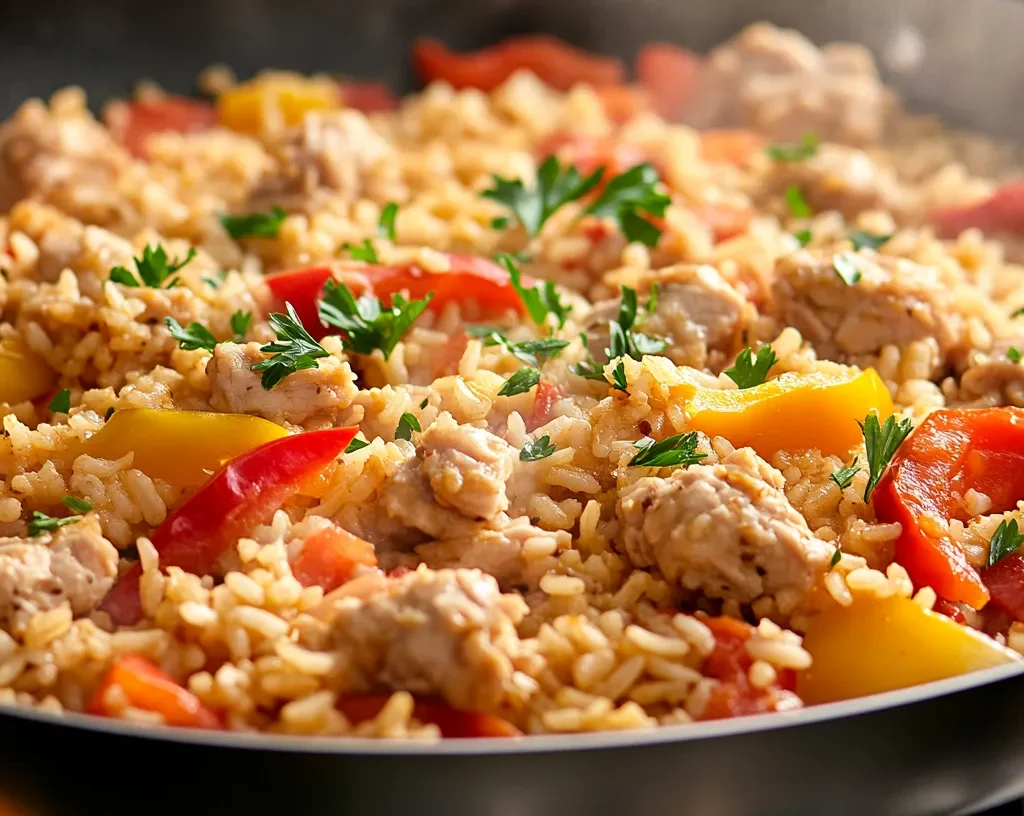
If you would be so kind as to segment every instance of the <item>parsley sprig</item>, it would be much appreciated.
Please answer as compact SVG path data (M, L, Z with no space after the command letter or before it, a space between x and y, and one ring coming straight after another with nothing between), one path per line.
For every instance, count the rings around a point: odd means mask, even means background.
M766 154L773 160L782 161L792 161L808 159L816 155L819 147L819 136L815 133L805 133L798 143L777 143L769 145L765 150Z
M869 248L873 250L877 250L892 238L892 234L888 234L878 235L863 231L857 230L849 232L849 238L852 243L854 251L858 251L863 248Z
M396 229L395 225L398 209L398 204L394 202L389 202L382 210L379 218L377 231L380 236L394 242L396 237Z
M609 216L616 219L623 233L630 242L639 242L651 247L657 246L662 230L643 215L663 217L672 199L655 189L660 180L656 169L649 163L642 163L634 166L609 181L599 196L587 209L587 213L597 216Z
M252 312L245 312L238 310L231 315L230 324L233 334L232 342L239 343L243 343L252 321Z
M813 211L799 186L791 185L784 190L784 199L791 216L798 218L809 218L813 215Z
M569 341L551 337L515 342L510 341L500 332L493 330L483 338L485 346L501 346L509 353L525 364L539 369L544 362L560 354L563 349L569 345Z
M252 370L261 372L261 384L265 390L270 390L286 377L298 371L318 367L317 359L329 356L328 352L308 334L291 304L285 303L287 314L273 313L269 316L269 322L278 340L260 347L261 352L271 356L252 366Z
M856 261L856 257L850 253L837 253L832 260L833 269L839 278L848 286L856 285L862 279L862 272L858 267Z
M369 239L365 239L358 245L347 242L342 244L341 250L347 251L352 259L365 262L371 264L377 264L379 261L375 248L372 244Z
M619 310L617 320L609 323L609 347L607 351L610 358L626 356L639 360L646 354L659 354L667 345L665 341L633 330L636 323L638 308L638 299L636 290L627 286L621 286ZM654 292L652 296L656 302L658 293ZM648 308L648 314L652 309Z
M379 299L367 292L356 299L344 283L328 280L324 287L322 297L317 303L320 320L325 324L342 330L343 347L356 353L368 355L378 348L387 360L399 341L425 309L433 297L433 293L420 300L409 301L397 293L392 298L392 306L385 308Z
M629 466L662 467L689 466L706 458L707 454L697 452L698 436L696 432L689 432L675 435L656 443L652 438L645 438L633 444L638 451L629 462Z
M173 338L178 341L180 349L189 351L201 349L213 351L218 341L214 335L204 326L197 322L193 322L184 327L173 317L168 316L163 320Z
M543 325L549 313L555 316L559 328L563 327L572 307L562 302L553 282L549 280L536 281L529 288L523 285L519 267L515 259L507 253L500 253L496 258L508 271L513 289L517 292L532 320L538 325Z
M252 213L234 216L225 214L218 217L221 223L232 239L236 240L247 237L276 238L287 215L282 208L275 206L270 213Z
M137 288L143 285L152 288L171 288L179 284L179 279L175 277L164 286L165 281L189 263L196 255L196 250L191 248L183 260L176 259L169 261L164 247L157 245L153 246L147 245L143 250L142 258L132 257L138 277L123 266L114 266L110 272L110 280L125 286Z
M72 496L66 496L61 500L68 508L74 510L77 514L61 518L52 517L39 511L33 511L27 526L27 537L36 537L46 532L53 532L60 528L74 523L81 520L84 514L92 509L92 505L89 501Z
M61 413L65 414L69 413L71 404L71 394L70 389L65 388L58 392L51 401L48 407L53 414Z
M89 500L69 495L62 497L62 503L71 510L78 514L85 514L92 510L93 504Z
M526 393L538 384L540 380L540 372L536 368L530 367L526 367L518 370L507 380L498 392L498 396L514 396L519 394Z
M401 416L395 432L395 438L410 441L413 432L421 432L422 428L417 418L411 413L405 411Z
M522 461L537 461L551 456L556 450L556 445L550 442L550 435L545 435L537 439L526 443L520 451L519 459Z
M857 464L858 459L856 456L850 466L843 467L839 468L829 476L830 480L843 490L849 487L855 474L861 470L860 466Z
M1016 519L1007 520L1003 519L991 537L989 544L989 551L987 565L991 566L1003 558L1019 549L1024 539L1018 528L1018 524Z
M746 389L762 384L765 380L770 370L777 362L776 354L770 345L764 345L756 353L749 346L740 352L733 367L723 371L727 376L734 381L739 389Z
M612 385L616 389L628 394L623 361L620 359L612 372L611 382L605 375L605 365L596 362L589 352L589 342L587 336L581 332L579 337L583 347L587 352L584 360L570 366L570 372L585 379L593 380Z
M914 429L911 420L907 418L897 422L894 416L890 416L881 425L876 415L870 413L860 425L865 442L869 476L864 495L864 501L868 503L875 488L881 479L892 458L899 447Z

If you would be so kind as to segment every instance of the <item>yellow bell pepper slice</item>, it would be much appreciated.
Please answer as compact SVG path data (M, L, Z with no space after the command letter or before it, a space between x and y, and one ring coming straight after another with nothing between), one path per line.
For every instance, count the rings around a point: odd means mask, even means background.
M49 366L44 359L32 352L22 341L16 339L0 340L0 403L14 404L28 400L33 400L47 393L56 382L56 374Z
M289 127L300 123L308 111L336 109L342 106L341 92L335 82L322 78L316 79L288 73L269 73L228 89L217 98L218 119L226 128L243 133L260 133L267 124L282 122Z
M797 693L805 703L814 704L850 699L900 689L1021 660L1018 655L987 637L944 616L926 609L908 598L891 597L884 599L857 599L851 606L830 608L813 618L804 639L804 646L812 656L812 666L798 676Z
M863 440L858 422L874 411L882 422L893 412L892 400L886 385L872 368L861 372L851 368L832 372L788 373L757 386L735 390L695 389L685 406L691 428L712 436L722 436L737 447L751 447L766 460L779 451L820 450L823 454L845 456Z
M153 478L160 479L180 488L199 486L226 462L262 444L287 435L284 428L263 418L241 414L228 414L135 408L116 411L101 429L82 444L78 452L105 459L117 459L130 452L134 453L133 466Z

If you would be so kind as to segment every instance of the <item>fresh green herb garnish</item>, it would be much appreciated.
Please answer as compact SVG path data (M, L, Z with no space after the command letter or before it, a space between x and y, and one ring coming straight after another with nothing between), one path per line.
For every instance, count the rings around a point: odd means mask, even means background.
M1003 519L993 534L990 540L988 559L988 566L991 566L1003 558L1020 548L1024 538L1020 533L1016 519L1007 520Z
M275 206L270 213L252 213L235 216L225 214L219 217L221 223L232 239L236 240L247 237L275 238L287 215L282 208Z
M209 277L205 276L201 278L202 282L208 285L213 289L216 290L220 288L226 278L228 270L221 270L215 272L213 277Z
M286 377L298 371L317 367L319 358L328 357L329 353L308 334L291 304L285 303L287 314L273 313L269 316L269 322L278 340L260 347L261 352L272 356L252 366L252 370L262 372L261 381L264 390L270 390Z
M413 414L406 412L401 416L395 432L395 438L410 441L413 432L421 432L422 429L418 420Z
M485 340L484 345L489 346L501 345L508 352L527 365L539 368L549 359L558 355L563 349L569 345L569 341L552 337L516 342L512 342L499 332L493 330Z
M369 446L369 442L362 439L357 436L353 438L345 450L345 453L351 453Z
M93 506L90 501L70 495L67 495L62 498L62 503L71 510L78 514L85 514L92 510Z
M177 285L179 279L175 278L164 287L164 282L190 262L196 255L196 249L190 248L184 260L175 259L169 262L165 251L161 245L154 246L146 245L141 258L133 258L138 277L123 266L114 266L110 272L110 280L121 285L138 288L141 284L151 288L169 288ZM141 278L142 284L138 283Z
M252 312L243 312L239 309L230 317L230 324L233 334L233 342L238 343L243 343L250 326L252 319Z
M819 146L819 139L816 133L805 133L799 143L778 143L767 146L765 152L771 159L782 161L804 160L813 157L817 153Z
M626 379L624 361L620 358L612 371L612 378L611 383L614 388L628 395L627 381Z
M877 250L892 238L892 234L884 235L877 235L863 231L857 230L850 232L849 237L852 243L854 252L864 248L868 248L873 250Z
M394 242L396 235L395 223L398 210L398 205L394 202L390 202L382 209L378 224L378 235L384 237L393 242Z
M764 345L756 353L749 346L740 352L733 367L724 372L741 390L763 384L770 370L777 362L776 354L770 345Z
M583 378L601 382L606 385L611 385L619 390L627 393L624 366L621 359L613 372L613 380L610 384L604 372L605 366L596 362L589 352L589 342L586 334L580 333L579 338L583 348L586 352L586 360L570 365L570 372Z
M811 230L807 229L802 229L793 234L799 243L801 247L805 247L812 241L813 237Z
M840 561L842 557L841 541L835 544L836 548L829 563L828 569L829 573Z
M660 283L655 280L650 287L646 309L647 314L653 314L656 310L660 294Z
M552 455L557 449L555 445L551 443L549 435L544 435L538 439L526 443L520 452L519 457L521 461L535 461L546 458Z
M855 261L854 257L848 253L839 253L834 256L832 260L832 266L838 277L848 286L852 286L857 284L861 280L862 274Z
M536 368L526 367L518 370L507 380L498 392L498 396L512 396L528 392L539 383L541 374Z
M179 342L179 347L184 350L193 350L202 349L213 351L218 342L215 336L205 327L196 321L191 323L186 327L182 327L173 317L167 316L164 321L172 337Z
M1021 352L1015 347L1011 346L1007 351L1007 359L1014 363L1019 363L1021 360Z
M341 249L349 252L352 259L376 265L379 261L376 251L369 239L364 239L361 244L355 245L347 242L342 245Z
M385 309L379 299L367 292L356 299L343 282L328 280L324 287L322 297L317 303L320 320L325 324L343 330L342 341L344 348L360 354L368 355L378 348L387 360L402 337L426 308L432 298L433 292L422 300L408 301L398 293L393 296L391 306Z
M65 388L58 392L51 401L48 407L52 413L61 413L65 414L69 413L71 402L70 389Z
M906 418L897 423L894 416L889 416L881 426L876 415L870 413L860 425L865 440L869 477L864 495L864 501L869 502L874 489L878 484L896 451L913 429L911 420Z
M1011 313L1010 318L1015 318L1024 315L1024 307L1018 309Z
M55 531L59 528L79 521L83 517L80 515L74 515L63 518L57 518L51 517L39 511L33 511L27 526L27 537L36 537L45 532L51 532Z
M857 464L858 459L856 456L850 466L842 467L832 473L829 478L833 482L842 490L849 487L855 474L862 469Z
M484 190L481 195L506 206L530 236L537 236L550 216L566 203L580 199L599 184L604 174L604 167L599 168L585 178L581 177L576 168L569 163L563 168L555 156L549 156L537 171L536 183L528 189L520 179L507 179L494 175L494 187ZM500 228L491 222L495 229ZM509 224L506 218L504 225Z
M571 307L562 302L553 282L549 280L538 281L528 288L523 286L518 265L514 258L505 252L496 257L509 273L512 286L519 295L531 319L538 325L544 325L546 316L550 313L554 315L560 329L564 326L567 317L571 311Z
M492 229L497 230L504 230L510 225L510 218L505 216L500 216L492 219L491 224Z
M630 461L629 466L661 467L688 466L706 458L707 454L697 452L698 436L696 432L676 434L658 443L648 437L637 442L633 445L638 451Z
M784 199L791 215L798 218L810 218L814 213L806 200L801 189L795 185L791 185L784 190Z
M424 398L421 402L419 406L421 410L426 408L427 407L429 403L429 399L428 398Z
M661 229L650 221L643 217L642 213L662 218L672 199L654 189L660 180L656 169L649 163L641 163L612 178L603 189L598 197L587 209L587 213L597 216L615 217L623 233L630 242L639 242L651 247L656 245L661 235Z
M664 350L667 344L664 340L633 331L638 311L638 299L636 290L627 286L621 286L619 313L616 321L609 323L609 347L607 351L609 358L627 356L639 360L644 354L656 354Z

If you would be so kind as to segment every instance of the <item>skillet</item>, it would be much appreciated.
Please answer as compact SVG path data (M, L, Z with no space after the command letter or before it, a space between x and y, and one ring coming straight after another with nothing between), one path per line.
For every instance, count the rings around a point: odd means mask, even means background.
M504 740L451 741L435 745L142 730L124 723L14 711L0 711L0 790L27 805L32 816L238 813L507 815L774 814L968 814L1024 795L1024 670L1014 665L862 700L786 713L643 732ZM1011 103L1024 77L1016 49L1024 32L1024 5L1010 0L764 0L760 2L623 0L376 0L371 4L316 0L214 0L142 5L126 0L94 0L5 6L0 34L0 108L6 116L22 99L72 83L84 86L96 105L144 76L173 91L188 92L196 73L214 61L226 62L243 77L265 67L336 71L385 81L398 91L412 89L407 56L413 36L427 33L460 48L478 47L514 33L546 31L593 50L630 57L643 42L661 38L704 51L758 18L799 28L818 42L841 39L863 42L875 52L886 78L912 107L997 136L1014 136L1024 127L1024 109ZM909 42L920 58L912 64L890 58Z

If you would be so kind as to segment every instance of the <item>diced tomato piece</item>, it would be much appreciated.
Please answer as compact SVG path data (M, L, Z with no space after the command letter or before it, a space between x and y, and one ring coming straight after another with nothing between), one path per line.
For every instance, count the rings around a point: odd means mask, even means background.
M977 204L941 209L931 213L930 218L940 236L948 238L953 238L966 229L976 228L986 233L1001 233L1024 234L1024 180L1002 185L988 198Z
M676 121L680 118L687 103L692 98L703 60L696 54L673 44L663 43L649 43L640 50L635 63L635 73L640 84L650 91L653 109L667 121Z
M299 553L290 563L294 577L305 586L319 585L328 592L343 584L352 578L355 571L360 565L372 567L378 565L374 545L333 524L316 532L305 540Z
M533 409L527 420L527 429L531 431L544 425L552 419L552 410L554 405L563 395L559 387L546 380L542 379L538 384L535 393L535 399Z
M747 166L756 154L764 150L764 141L761 136L751 131L739 129L730 130L714 130L702 132L700 136L701 140L701 149L703 157L707 162L730 164L738 166Z
M136 655L124 655L114 662L94 695L88 709L90 713L110 717L117 716L118 712L110 708L108 693L113 686L118 686L131 707L162 715L164 722L170 726L206 729L222 729L223 725L217 714L205 707L196 696L173 680L148 660Z
M524 312L522 300L511 284L508 272L493 261L475 256L450 254L451 270L443 273L430 272L414 265L401 267L380 265L369 265L344 276L346 285L357 295L363 293L367 285L375 296L388 303L394 294L404 292L411 299L421 299L433 293L428 309L436 314L452 303L475 302L485 318L502 316L510 310L520 314ZM333 274L329 267L317 266L267 275L266 283L280 304L291 303L306 328L316 340L332 332L320 323L316 303L326 282ZM524 285L531 284L524 278Z
M237 544L238 538L274 513L287 498L333 463L356 435L358 428L348 427L295 434L268 442L235 458L216 473L190 498L169 516L152 534L151 541L159 554L161 567L176 566L197 575L207 575L221 555ZM138 564L121 577L101 606L116 623L127 625L137 622L143 616L138 584L143 570Z
M339 90L342 102L345 106L366 113L394 110L398 107L399 100L384 83L345 80L339 83Z
M465 712L454 709L442 701L431 698L422 699L416 698L413 716L420 722L437 725L443 737L448 738L514 737L523 735L520 730L503 718L480 712ZM354 695L339 699L337 706L350 722L357 724L375 717L387 702L390 695Z
M460 53L452 51L436 40L419 39L413 45L413 62L418 77L425 83L443 79L457 89L475 88L485 91L492 91L518 70L527 70L555 89L565 91L577 84L585 83L597 86L618 85L624 82L625 72L622 64L618 59L590 54L549 35L523 35L509 38L500 43L474 52Z
M201 132L213 128L217 123L217 113L215 107L210 103L179 96L166 96L158 98L111 102L104 110L104 121L114 137L128 148L134 156L144 158L148 156L146 145L148 139L152 134L171 131L183 133Z
M1002 557L998 562L982 571L982 578L990 594L992 603L1019 621L1024 621L1024 557L1018 552Z
M572 164L582 176L586 176L603 166L605 170L602 180L603 184L615 176L639 164L649 160L647 153L638 146L626 143L620 143L588 136L559 133L552 136L543 142L537 149L537 156L542 159L554 154L564 163Z
M754 217L752 209L722 204L708 204L700 207L697 211L699 217L711 228L715 243L727 240L742 234L746 231Z
M968 621L962 610L954 604L939 598L933 606L933 610L937 613L942 614L963 625L967 625Z
M753 661L745 648L753 629L749 624L729 617L701 617L702 622L710 627L716 639L716 647L705 663L704 673L719 680L719 684L713 689L701 715L702 720L720 719L768 712L798 705L798 699L793 692L796 685L796 673L788 669L778 669L776 682L766 688L757 688L750 684L748 672Z
M624 85L610 85L594 88L601 100L608 118L617 123L625 123L638 114L652 108L651 92L647 89L639 85L628 84Z
M990 598L985 583L956 543L936 533L927 519L970 521L962 498L970 488L987 495L992 501L991 513L1013 508L1024 495L1024 410L1011 407L996 408L939 410L928 415L897 452L886 475L872 495L872 503L880 520L901 523L902 531L896 545L896 561L906 568L916 586L931 586L941 598L981 609Z

